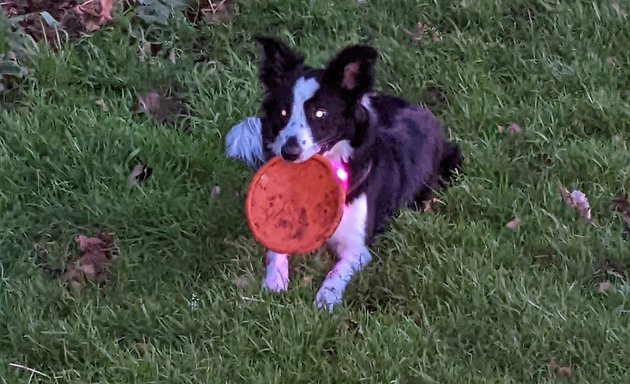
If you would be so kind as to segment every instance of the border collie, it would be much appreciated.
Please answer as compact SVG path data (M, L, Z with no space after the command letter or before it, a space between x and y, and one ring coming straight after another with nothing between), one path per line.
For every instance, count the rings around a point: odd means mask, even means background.
M259 77L265 91L262 107L261 125L246 124L232 130L226 140L227 156L249 159L260 153L264 162L276 155L289 162L304 162L319 152L333 162L342 162L348 174L345 206L341 223L327 243L339 259L326 277L316 295L315 306L330 311L341 302L343 293L353 276L360 272L372 259L369 247L375 236L385 230L391 217L402 208L418 208L452 180L463 164L459 146L447 141L435 116L428 110L411 104L400 98L374 93L376 52L371 46L354 45L341 50L322 70L305 65L303 58L278 39L267 37L256 37L262 49ZM288 255L266 251L266 272L262 287L270 291L281 292L288 288Z

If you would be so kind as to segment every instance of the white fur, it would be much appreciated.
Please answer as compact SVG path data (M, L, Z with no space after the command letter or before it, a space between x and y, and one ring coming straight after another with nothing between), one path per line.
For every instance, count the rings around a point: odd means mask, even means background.
M334 145L330 150L324 153L325 157L332 161L342 161L347 162L352 155L353 149L348 140L341 140Z
M227 157L240 159L248 165L254 167L258 164L264 162L261 129L261 122L259 118L255 117L249 117L231 128L226 137L225 142L225 148Z
M302 155L294 162L301 162L307 160L320 151L320 148L314 140L311 128L308 124L304 108L304 103L312 97L319 88L319 84L316 79L312 78L306 79L302 77L297 80L293 89L293 103L290 118L285 128L281 129L275 140L270 147L274 154L280 155L282 147L289 137L295 137L302 148Z
M266 255L266 275L263 284L263 288L269 291L276 292L283 292L287 290L289 281L288 274L288 255L284 254L279 254L269 250Z
M340 303L344 292L351 279L365 267L371 261L371 254L365 243L365 236L368 208L366 195L362 194L345 207L342 219L338 227L328 242L338 257L338 261L327 275L316 295L315 304L318 308L331 312L336 305Z

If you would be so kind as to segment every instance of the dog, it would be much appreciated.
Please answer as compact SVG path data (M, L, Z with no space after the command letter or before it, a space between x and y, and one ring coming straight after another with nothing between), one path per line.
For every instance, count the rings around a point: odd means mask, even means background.
M436 117L427 109L416 106L401 98L375 93L375 68L378 52L368 45L350 45L336 54L324 68L314 68L306 64L304 58L277 38L258 35L255 39L262 49L258 76L264 90L259 126L245 125L239 131L230 132L227 156L245 159L259 156L264 162L275 156L294 163L306 161L316 154L321 154L330 160L343 163L349 175L342 220L326 245L337 255L337 261L324 280L315 296L315 305L330 312L341 302L345 290L352 278L364 269L372 257L369 248L375 237L386 229L393 215L403 208L417 209L437 192L450 184L462 168L463 160L459 146L447 140ZM282 292L288 289L288 255L266 251L266 269L263 287L269 291Z

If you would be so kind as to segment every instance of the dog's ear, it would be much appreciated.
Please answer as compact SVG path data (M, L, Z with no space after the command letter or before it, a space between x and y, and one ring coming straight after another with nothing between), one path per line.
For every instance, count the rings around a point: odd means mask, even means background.
M292 71L298 66L303 63L304 58L298 55L285 44L281 41L275 38L262 36L256 36L255 39L262 49L262 56L259 69L259 79L266 88L270 89L282 82L287 74Z
M373 90L374 84L374 69L377 58L377 53L375 49L369 46L363 45L353 45L342 50L332 59L324 71L323 82L329 85L343 90L357 96L362 95Z

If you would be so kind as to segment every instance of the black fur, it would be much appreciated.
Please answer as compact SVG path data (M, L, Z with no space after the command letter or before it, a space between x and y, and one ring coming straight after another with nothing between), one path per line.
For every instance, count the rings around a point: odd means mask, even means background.
M264 57L261 67L261 80L268 90L263 105L263 143L270 143L286 123L279 118L277 112L281 105L291 105L291 85L301 76L315 76L321 85L313 97L304 104L306 118L314 136L321 145L323 153L341 140L348 140L353 148L353 154L348 163L350 177L347 204L363 194L367 196L368 210L368 220L366 228L367 241L386 228L389 219L400 209L430 199L437 190L446 186L462 165L462 156L458 146L447 141L436 118L429 110L411 105L401 98L374 94L374 70L377 54L372 47L360 45L350 46L334 57L323 71L313 69L304 65L302 60L281 42L271 39L257 39L263 46ZM325 119L314 118L314 112L322 109L328 112Z

